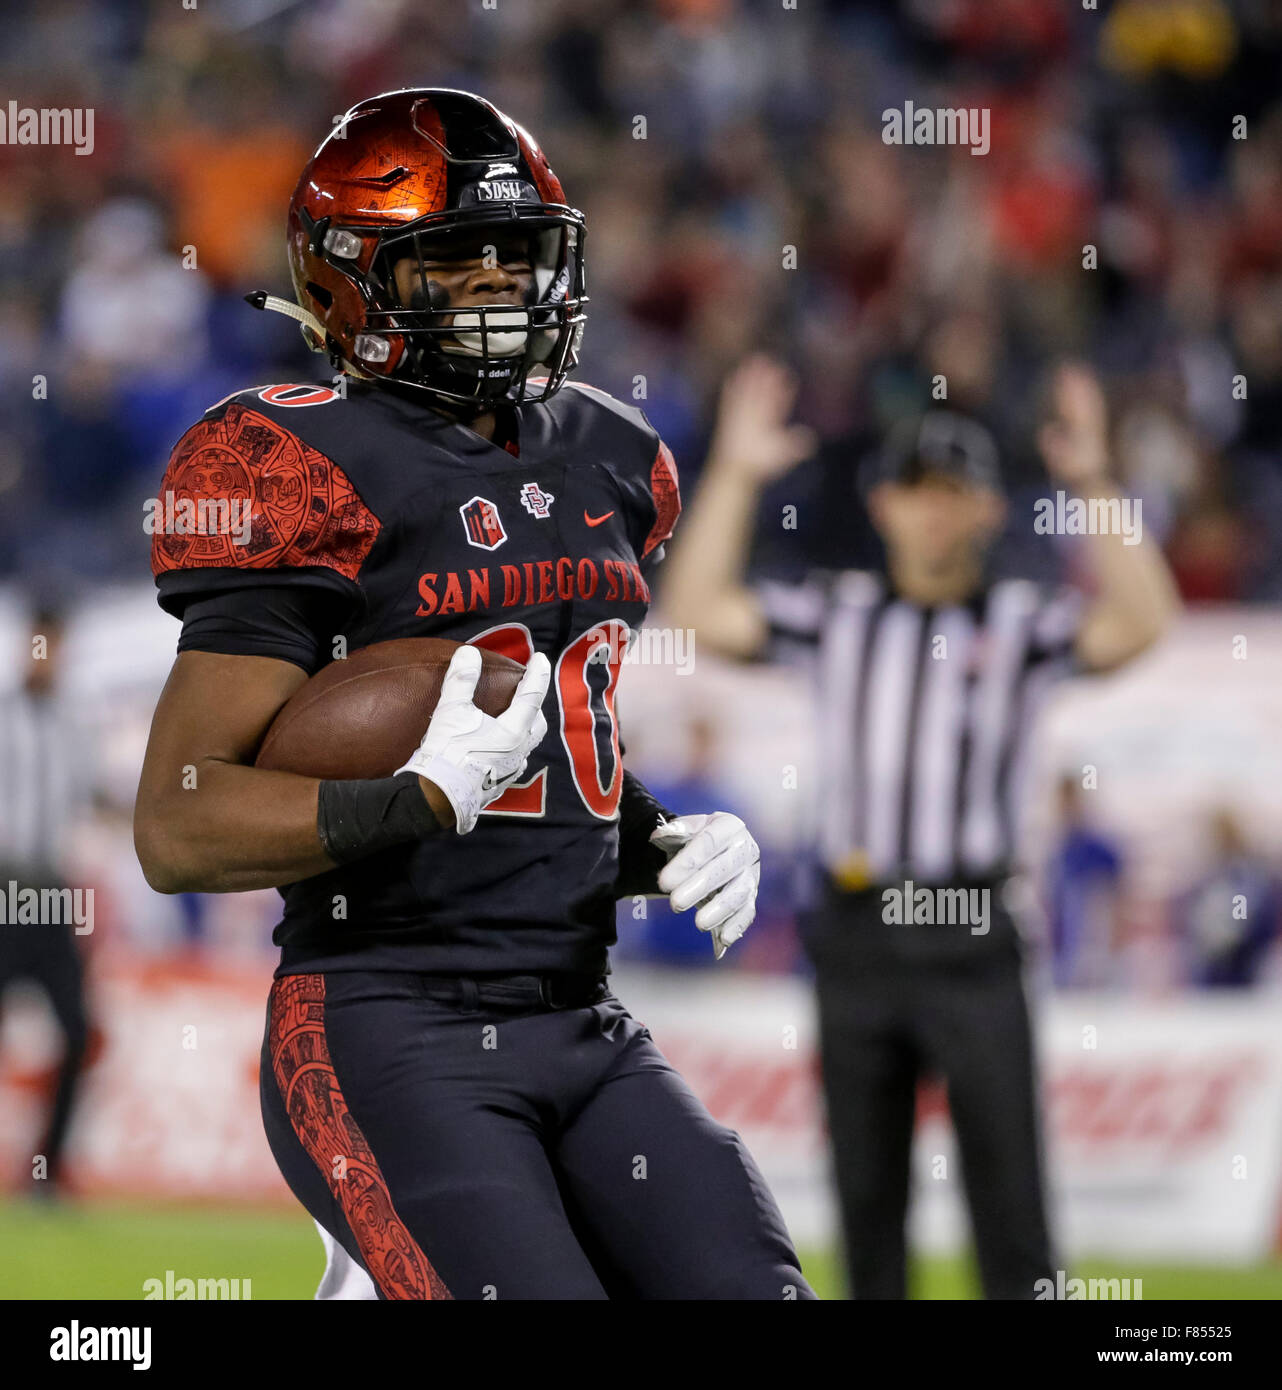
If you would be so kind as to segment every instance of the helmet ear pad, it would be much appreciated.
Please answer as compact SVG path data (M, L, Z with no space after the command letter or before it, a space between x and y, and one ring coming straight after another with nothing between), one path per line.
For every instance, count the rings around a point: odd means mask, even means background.
M358 351L357 340L363 333L368 305L351 272L339 268L314 247L312 235L292 208L288 228L291 273L297 301L327 327L327 342L317 343L314 334L304 328L304 336L314 351L327 351L336 368L347 362L372 375L390 376L404 355L404 339L397 335L385 335L389 352L382 362L363 358ZM377 251L378 236L364 237L360 256L352 262L352 271L361 274Z

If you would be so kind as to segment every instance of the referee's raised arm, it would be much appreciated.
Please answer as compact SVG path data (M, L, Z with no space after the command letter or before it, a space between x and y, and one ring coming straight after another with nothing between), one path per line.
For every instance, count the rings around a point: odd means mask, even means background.
M787 368L762 355L747 358L727 379L721 393L715 431L699 488L683 519L666 564L664 604L675 625L694 629L699 642L726 656L745 658L761 652L768 635L768 623L756 596L743 580L761 488L808 456L816 445L810 428L785 423L796 397L797 383Z
M1084 671L1111 671L1140 655L1170 628L1181 607L1177 587L1154 534L1144 540L1138 521L1130 535L1107 527L1085 538L1085 567L1096 593L1075 640L1078 663ZM1062 362L1049 375L1045 415L1038 431L1038 445L1050 480L1081 498L1099 500L1107 510L1109 500L1120 496L1113 477L1109 449L1108 409L1103 386L1094 370L1080 362Z

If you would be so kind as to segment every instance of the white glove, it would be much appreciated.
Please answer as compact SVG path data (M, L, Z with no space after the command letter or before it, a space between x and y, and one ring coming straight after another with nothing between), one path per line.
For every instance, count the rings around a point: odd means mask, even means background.
M662 824L651 833L649 841L672 856L658 876L659 887L668 895L672 909L680 913L699 903L694 923L700 931L710 932L717 960L744 934L753 921L760 874L760 849L741 818L725 812L684 816Z
M454 809L456 833L467 834L473 829L481 810L521 776L530 753L546 735L547 724L541 710L552 672L546 655L534 653L507 709L497 717L487 716L472 700L483 667L480 649L464 644L454 653L444 678L438 702L420 747L397 772L412 771L437 785Z

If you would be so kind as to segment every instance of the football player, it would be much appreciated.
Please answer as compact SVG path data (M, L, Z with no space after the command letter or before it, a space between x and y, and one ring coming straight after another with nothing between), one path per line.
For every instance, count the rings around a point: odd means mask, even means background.
M298 304L257 293L250 302L291 314L340 372L334 383L258 386L220 402L177 443L161 488L249 527L154 536L153 567L162 607L183 620L178 657L155 714L137 802L135 844L149 883L164 892L281 888L284 903L262 1055L261 1104L270 1146L293 1193L385 1298L811 1298L778 1210L738 1136L714 1121L606 983L617 897L666 893L724 953L753 920L759 850L740 819L724 813L672 816L623 768L614 703L621 657L648 608L650 578L680 510L675 462L641 411L569 381L585 323L584 225L532 137L484 100L464 92L415 88L364 100L345 114L304 170L288 211L288 251ZM320 666L373 642L428 635L461 641L420 749L393 777L325 781L252 766L264 733L281 707ZM492 719L472 703L484 646L526 666L508 711Z

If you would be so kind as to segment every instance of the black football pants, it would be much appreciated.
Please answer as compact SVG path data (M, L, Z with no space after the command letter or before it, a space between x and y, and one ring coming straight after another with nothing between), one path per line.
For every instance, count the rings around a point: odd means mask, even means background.
M825 905L806 922L807 947L815 964L824 1090L843 1228L849 1289L854 1298L899 1299L906 1297L906 1221L917 1083L922 1076L939 1076L946 1084L984 1292L991 1299L1032 1299L1037 1279L1054 1276L1044 1209L1035 1070L1016 927L993 893L989 933L977 937L964 925L887 925L879 893L840 894L830 889Z
M391 1299L812 1299L776 1204L737 1134L715 1123L643 1029L602 983L572 1004L545 1001L525 986L384 972L288 975L275 981L269 1002L259 1087L267 1136L281 1171L302 1204L368 1272L381 1297Z

